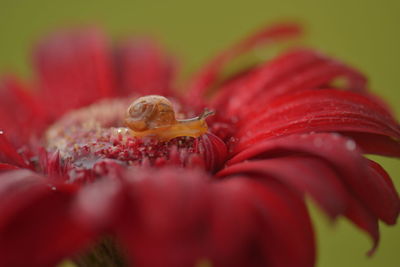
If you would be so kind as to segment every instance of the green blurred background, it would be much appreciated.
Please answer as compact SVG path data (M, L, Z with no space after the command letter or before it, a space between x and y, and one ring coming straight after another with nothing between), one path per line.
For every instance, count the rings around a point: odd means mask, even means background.
M390 103L399 118L400 110L400 1L347 0L325 1L312 0L308 1L218 1L214 0L192 1L187 0L165 1L125 1L73 0L65 1L43 0L28 1L18 0L0 0L0 73L12 71L28 79L31 75L30 57L31 43L47 32L61 27L97 24L104 28L114 38L140 33L148 33L158 36L172 51L184 60L184 73L189 73L197 68L210 56L255 28L270 22L285 19L296 19L305 24L307 30L306 43L341 59L361 69L369 77L372 90ZM400 226L388 227L382 225L382 238L380 247L372 258L367 258L364 253L371 247L368 238L344 220L340 220L332 226L317 209L311 207L316 226L319 252L318 267L358 266L400 267ZM400 189L400 160L375 158L381 161L392 176L398 189Z

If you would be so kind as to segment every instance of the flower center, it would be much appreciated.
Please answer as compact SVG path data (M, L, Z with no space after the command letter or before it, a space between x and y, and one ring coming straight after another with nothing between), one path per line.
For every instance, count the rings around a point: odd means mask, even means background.
M179 165L184 167L199 164L202 160L202 154L204 150L199 140L194 138L205 134L208 129L205 118L212 113L206 111L201 115L192 119L181 119L185 116L179 103L155 96L140 98L129 105L129 99L121 99L103 100L82 109L71 111L46 130L45 137L46 149L48 153L57 153L66 171L62 174L73 180L95 175L100 168L96 167L105 160L113 160L120 164L131 166L139 166L143 165L158 166L169 164ZM175 107L176 113L172 107Z

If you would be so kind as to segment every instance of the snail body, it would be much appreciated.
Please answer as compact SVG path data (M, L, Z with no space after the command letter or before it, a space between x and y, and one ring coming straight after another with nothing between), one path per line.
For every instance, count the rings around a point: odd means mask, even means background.
M139 138L148 136L156 138L162 141L167 141L177 137L186 136L196 138L204 134L209 130L205 118L213 114L213 112L206 110L199 116L194 118L182 120L176 120L175 113L172 103L166 98L158 95L150 95L136 99L129 107L126 114L125 123L128 128L132 131L132 135Z

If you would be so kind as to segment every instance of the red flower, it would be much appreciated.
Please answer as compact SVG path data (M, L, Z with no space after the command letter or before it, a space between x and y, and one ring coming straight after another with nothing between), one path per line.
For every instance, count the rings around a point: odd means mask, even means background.
M399 197L389 177L379 164L365 158L363 153L400 157L400 127L384 103L368 92L366 80L359 72L331 58L309 49L295 49L224 79L222 72L232 60L254 48L299 35L300 29L295 25L283 24L261 30L217 56L193 79L185 96L176 95L172 82L176 65L173 59L164 55L161 48L149 40L135 39L113 49L102 34L96 30L64 32L51 36L38 46L34 56L38 79L26 86L10 76L2 80L0 94L0 223L0 261L3 266L52 266L67 256L82 264L95 263L105 266L122 266L121 258L136 266L193 266L202 261L211 262L215 266L315 266L314 233L304 201L304 194L310 195L332 220L343 215L372 237L374 250L379 240L378 219L390 225L396 223L400 207ZM123 125L123 117L130 102L139 96L151 94L166 95L173 103L178 117L187 118L199 114L205 106L215 110L215 116L208 118L209 132L197 138L180 136L169 141L133 137ZM342 86L337 85L338 78L345 82Z

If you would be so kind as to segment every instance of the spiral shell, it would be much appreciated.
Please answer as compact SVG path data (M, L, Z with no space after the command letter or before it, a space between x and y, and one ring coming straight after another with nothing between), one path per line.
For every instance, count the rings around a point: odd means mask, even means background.
M148 96L141 97L134 101L129 107L127 111L125 122L128 127L136 132L141 132L149 130L172 125L177 123L177 120L175 118L175 114L172 103L166 98L161 96L155 95L150 95Z

